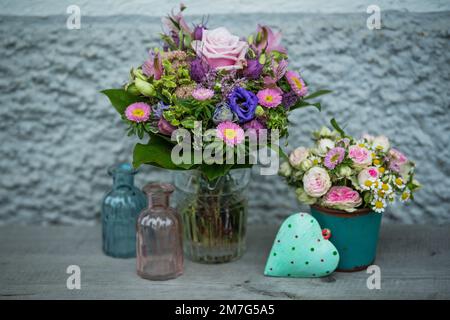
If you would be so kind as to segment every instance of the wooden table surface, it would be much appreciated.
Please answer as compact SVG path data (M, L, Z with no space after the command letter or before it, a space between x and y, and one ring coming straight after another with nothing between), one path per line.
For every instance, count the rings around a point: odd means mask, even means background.
M185 274L174 280L157 282L140 279L135 272L135 259L115 259L103 255L101 249L101 227L68 227L6 226L0 227L0 299L450 299L450 293L450 232L450 224L437 226L419 225L382 225L376 264L381 268L381 290L368 290L366 282L369 275L365 271L353 273L334 273L328 277L313 279L271 278L262 276L266 258L277 230L277 226L249 226L248 249L243 258L235 262L218 265L204 265L185 261ZM78 265L81 269L81 290L67 290L66 282L69 275L65 271L69 265Z

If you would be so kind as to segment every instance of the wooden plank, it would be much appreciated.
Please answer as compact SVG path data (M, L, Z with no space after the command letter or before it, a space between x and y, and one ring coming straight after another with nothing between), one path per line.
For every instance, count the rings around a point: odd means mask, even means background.
M114 259L101 254L101 231L99 227L65 227L5 226L0 228L0 299L227 299L450 299L450 241L449 225L434 226L420 225L382 225L377 261L382 273L381 290L369 290L366 285L368 274L364 272L350 273L334 273L330 277L319 279L289 279L263 277L263 271L266 258L277 230L273 227L263 226L249 226L248 251L241 260L232 263L217 265L203 265L186 261L184 275L174 280L155 282L141 279L135 273L135 259ZM81 290L67 290L66 285L66 267L73 264L81 267Z

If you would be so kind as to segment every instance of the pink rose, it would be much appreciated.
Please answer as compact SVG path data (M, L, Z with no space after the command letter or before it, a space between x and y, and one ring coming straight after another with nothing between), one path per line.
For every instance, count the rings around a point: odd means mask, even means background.
M242 69L245 62L245 56L249 47L247 42L239 40L239 37L231 34L226 28L221 27L211 30L204 30L203 32L201 41L197 40L192 41L192 46L198 56L204 57L212 69L222 69L227 70Z
M408 162L408 158L402 153L398 150L393 148L391 148L388 153L389 169L395 172L399 173L404 165Z
M349 147L349 155L348 153L349 158L353 160L355 166L360 167L364 167L369 166L372 162L372 154L368 149L355 145L353 145Z
M293 150L289 156L289 162L291 165L293 167L297 169L299 168L301 163L305 160L306 160L309 155L309 151L307 148L303 147L298 147L294 151Z
M361 205L362 201L361 197L360 197L359 193L351 188L344 186L333 186L329 191L324 197L321 204L326 207L342 210L349 212L355 211L355 208Z
M326 170L320 167L314 167L309 169L303 177L303 183L304 189L307 195L317 198L322 196L327 193L331 186L331 181L329 176Z
M372 181L376 180L379 176L379 172L377 167L374 167L372 166L362 170L358 175L358 182L360 186L364 186L367 180Z

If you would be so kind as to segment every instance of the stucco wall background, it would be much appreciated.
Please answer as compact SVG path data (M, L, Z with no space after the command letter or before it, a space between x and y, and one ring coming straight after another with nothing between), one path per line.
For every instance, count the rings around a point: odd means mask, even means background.
M108 166L119 161L130 161L132 148L137 139L125 137L125 128L105 97L98 93L101 89L120 86L127 78L129 69L140 64L146 57L146 49L159 45L160 15L170 10L176 3L149 1L154 11L139 10L140 0L130 7L128 1L104 2L111 8L106 15L101 7L79 1L82 15L81 30L67 30L65 7L78 3L45 1L40 5L6 1L0 15L0 173L0 224L18 223L35 224L92 224L98 222L101 199L112 183L105 170ZM264 23L283 31L285 44L289 51L292 67L300 69L313 89L329 88L335 92L322 99L324 110L320 113L313 109L297 110L291 117L292 127L288 148L309 143L308 133L334 117L353 135L364 132L387 134L396 146L417 162L417 177L425 187L417 194L415 203L408 206L395 205L386 212L384 222L429 223L450 222L450 147L450 89L450 7L445 2L437 1L427 7L419 1L402 2L403 6L391 1L379 1L382 12L382 29L372 31L366 28L367 2L344 1L332 7L308 1L303 8L294 1L269 1L260 3L259 9L234 0L235 12L212 2L199 1L192 4L194 10L187 10L187 18L194 23L210 12L209 26L213 28L222 25L243 36L253 32L257 23ZM278 176L260 176L255 168L250 188L250 223L275 223L301 207L296 202L294 194ZM139 186L150 180L171 180L171 173L145 166L136 178Z

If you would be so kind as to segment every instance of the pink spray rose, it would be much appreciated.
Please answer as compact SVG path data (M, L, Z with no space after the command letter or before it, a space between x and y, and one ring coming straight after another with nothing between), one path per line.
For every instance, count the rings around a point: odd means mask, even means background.
M353 160L355 166L360 167L364 167L369 166L372 162L372 154L368 149L355 145L353 145L349 147L349 155L348 153L349 158Z
M245 58L248 48L248 43L244 41L239 40L239 37L231 34L226 28L221 27L211 30L204 30L202 34L202 40L196 40L192 41L192 48L196 51L197 55L205 58L211 68L216 69L232 70L235 69L242 69L246 60Z
M401 152L397 149L391 148L388 153L389 169L395 172L399 173L404 165L408 162L408 158Z
M360 186L365 186L365 182L369 180L370 181L372 181L376 180L379 176L380 175L377 167L372 166L362 170L358 175L358 182Z
M306 160L309 155L309 151L307 148L303 147L298 147L290 153L289 158L289 162L291 165L293 167L298 169L303 161Z
M309 169L303 177L303 183L304 189L307 195L317 198L322 196L327 193L331 186L331 181L329 176L326 170L320 167L314 167Z
M324 197L321 204L326 207L340 210L344 210L350 212L357 210L355 208L362 204L362 200L358 192L348 187L344 186L333 186Z

